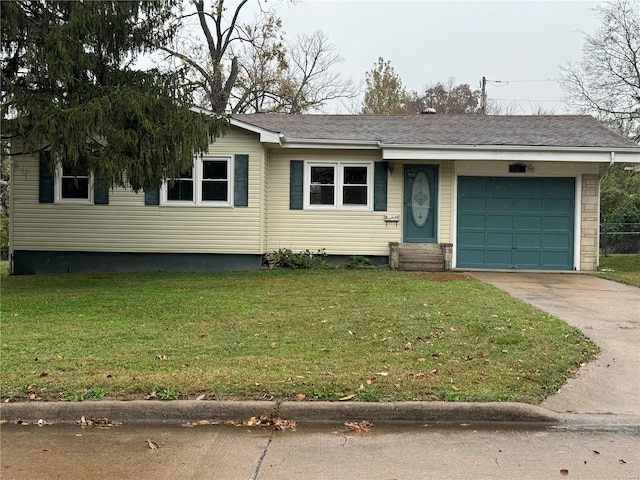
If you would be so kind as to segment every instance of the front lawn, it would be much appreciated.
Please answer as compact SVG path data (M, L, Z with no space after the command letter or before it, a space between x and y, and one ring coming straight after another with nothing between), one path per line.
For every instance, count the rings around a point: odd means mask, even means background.
M613 254L600 257L600 271L596 276L607 279L635 286L640 288L640 254Z
M264 398L375 401L409 400L521 401L536 404L563 384L566 378L598 350L574 327L463 274L413 273L374 269L370 270L286 270L207 274L119 274L18 276L2 278L0 396L4 399L78 400L104 398L155 398L260 399Z

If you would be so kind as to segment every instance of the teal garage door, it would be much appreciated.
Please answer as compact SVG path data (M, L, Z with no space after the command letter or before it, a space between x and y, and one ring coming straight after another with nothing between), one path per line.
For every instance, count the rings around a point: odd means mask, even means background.
M456 267L461 268L513 269L573 270L575 178L519 178L459 176L458 180L457 199L457 256Z

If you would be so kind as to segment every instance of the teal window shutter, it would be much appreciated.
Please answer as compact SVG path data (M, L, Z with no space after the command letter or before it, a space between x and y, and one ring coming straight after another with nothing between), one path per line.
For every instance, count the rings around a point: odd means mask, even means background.
M148 189L145 189L144 193L145 197L145 205L160 205L160 186Z
M303 195L304 162L300 160L290 160L290 210L303 210Z
M54 203L54 177L50 169L50 158L51 152L47 151L41 151L39 157L39 203Z
M385 161L381 162L375 162L374 171L374 211L387 211L387 186L388 166L388 162Z
M99 205L109 205L109 187L107 186L101 172L98 168L94 173L94 204Z
M249 155L243 154L238 154L234 156L234 207L248 207L248 173Z

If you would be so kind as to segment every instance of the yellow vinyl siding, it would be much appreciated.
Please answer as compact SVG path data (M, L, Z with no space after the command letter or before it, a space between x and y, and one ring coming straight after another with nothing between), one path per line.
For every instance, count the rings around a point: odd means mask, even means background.
M438 241L441 243L452 243L453 235L453 227L454 205L453 192L454 176L454 165L453 161L444 161L440 163L439 172L440 183L439 184L439 214Z
M264 152L257 135L234 128L229 134L211 144L209 153L215 155L249 154L249 207L167 206L144 206L144 192L137 193L124 189L114 189L109 192L109 205L42 204L38 202L38 161L36 157L17 158L13 171L13 246L14 250L43 250L111 252L218 253L262 254L261 236L264 225L261 219L264 201Z
M387 205L389 211L383 212L344 209L326 210L289 210L289 178L290 160L335 161L380 161L380 151L362 151L282 150L273 150L269 156L269 179L270 191L268 207L269 222L267 250L271 251L281 248L289 248L295 251L325 249L329 255L352 255L356 254L379 255L388 255L388 241L399 241L401 234L401 225L385 225L384 216L390 214L400 214L401 178L401 171L396 170L389 176Z

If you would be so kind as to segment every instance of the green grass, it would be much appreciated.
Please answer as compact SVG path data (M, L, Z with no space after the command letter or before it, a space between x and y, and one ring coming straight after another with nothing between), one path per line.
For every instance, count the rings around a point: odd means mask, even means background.
M373 270L287 270L208 274L114 274L18 276L2 277L0 397L18 400L32 396L46 400L96 398L193 398L201 394L210 399L305 399L373 401L420 400L521 401L535 404L561 386L578 364L588 361L598 349L575 328L464 274L430 274Z
M613 254L600 257L600 272L596 274L599 277L635 286L640 288L640 254Z

